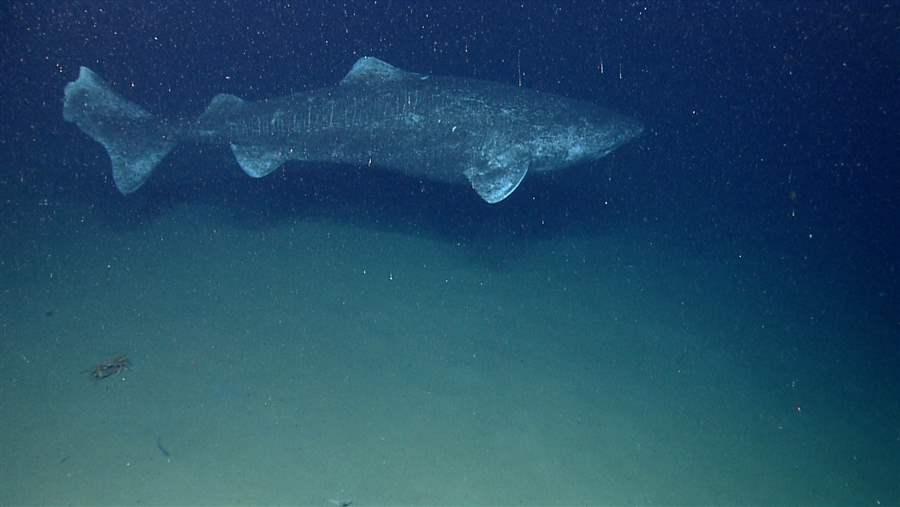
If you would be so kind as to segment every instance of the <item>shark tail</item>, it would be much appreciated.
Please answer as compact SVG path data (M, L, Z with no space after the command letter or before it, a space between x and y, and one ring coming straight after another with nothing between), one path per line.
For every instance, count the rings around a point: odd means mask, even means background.
M65 88L63 115L65 120L74 123L85 133L105 147L111 161L113 177L116 186L123 195L137 190L149 177L156 166L176 145L175 136L170 132L165 122L159 120L139 106L116 94L102 78L86 67L81 67L78 79L67 84Z

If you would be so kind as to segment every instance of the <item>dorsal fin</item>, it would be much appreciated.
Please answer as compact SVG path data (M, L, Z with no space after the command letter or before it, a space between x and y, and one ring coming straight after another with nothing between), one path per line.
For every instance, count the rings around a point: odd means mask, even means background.
M244 100L236 96L222 93L215 96L212 100L206 111L215 113L224 112L229 112L242 106L246 103Z
M342 80L340 84L372 83L401 80L406 79L422 79L426 77L420 74L410 72L402 70L374 57L362 57L356 61L350 70Z
M200 117L198 122L220 122L223 116L230 115L241 109L246 103L244 100L236 96L228 94L218 94L212 100L208 107Z

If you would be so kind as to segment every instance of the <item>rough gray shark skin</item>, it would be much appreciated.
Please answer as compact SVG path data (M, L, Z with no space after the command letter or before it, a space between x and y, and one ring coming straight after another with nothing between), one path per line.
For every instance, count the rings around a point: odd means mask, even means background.
M289 160L328 162L383 168L438 181L469 184L487 203L496 203L511 195L529 171L550 171L602 157L642 132L641 123L588 103L522 88L472 79L430 76L403 71L373 57L360 58L339 85L253 103L228 94L217 95L202 116L192 121L167 121L153 117L150 113L116 94L97 74L82 66L78 79L65 86L63 117L103 145L110 156L116 188L126 194L137 190L176 143L184 141L229 144L241 168L250 176L262 178Z

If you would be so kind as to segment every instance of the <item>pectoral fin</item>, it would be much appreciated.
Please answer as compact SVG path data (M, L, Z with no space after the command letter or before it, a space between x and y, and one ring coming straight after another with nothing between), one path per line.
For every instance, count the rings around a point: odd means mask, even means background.
M473 188L483 200L491 204L498 203L510 195L521 183L528 171L527 166L523 164L512 166L478 168L472 167L464 172Z
M281 151L268 146L238 145L233 143L230 145L234 155L243 171L250 176L258 178L265 176L274 171L289 159Z

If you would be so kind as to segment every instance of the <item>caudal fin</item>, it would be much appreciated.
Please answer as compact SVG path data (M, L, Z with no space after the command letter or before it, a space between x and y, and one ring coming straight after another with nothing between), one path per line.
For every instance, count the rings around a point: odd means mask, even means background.
M116 94L102 78L86 67L81 67L78 79L67 84L65 90L63 116L66 121L73 122L84 132L105 147L111 161L114 182L119 191L125 194L135 191L146 181L157 164L169 153L176 143L163 124L139 106Z

